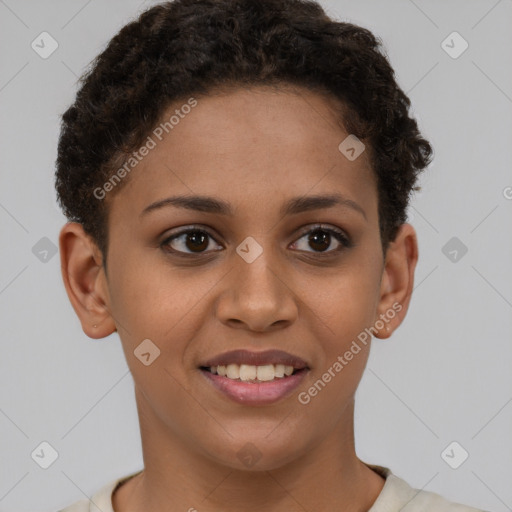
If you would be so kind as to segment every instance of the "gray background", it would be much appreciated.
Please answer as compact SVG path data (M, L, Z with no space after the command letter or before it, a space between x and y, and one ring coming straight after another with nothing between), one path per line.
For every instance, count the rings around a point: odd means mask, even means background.
M363 461L386 466L413 486L440 493L450 499L497 512L512 509L512 285L512 149L512 0L322 1L331 16L366 26L382 38L401 85L411 99L420 128L435 147L435 159L422 180L423 191L414 197L409 216L419 235L420 259L416 274L416 287L407 319L389 341L376 340L356 398L356 449ZM2 357L0 363L0 510L50 512L91 494L111 480L143 467L132 381L116 334L100 341L85 336L67 298L60 276L59 254L41 252L58 244L58 232L65 220L56 204L53 177L60 116L75 97L77 77L122 25L156 2L81 0L28 1L0 0L0 71L1 159L0 218L1 233L0 296ZM42 31L48 31L60 46L49 58L43 60L30 46ZM30 455L45 440L58 452L58 459L47 469L42 469ZM467 460L455 470L440 455L454 440L470 454ZM455 30L470 44L457 59L447 54L441 43ZM461 49L461 39L448 38L452 53ZM461 448L454 449L452 461L460 458ZM457 245L442 249L453 236ZM461 243L469 250L462 257Z

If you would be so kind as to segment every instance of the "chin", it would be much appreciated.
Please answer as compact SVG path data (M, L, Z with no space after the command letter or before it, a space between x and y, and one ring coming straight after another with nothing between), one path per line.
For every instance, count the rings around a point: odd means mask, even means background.
M261 437L244 435L239 438L234 437L229 439L226 445L220 449L220 443L207 450L209 457L217 463L234 470L251 471L266 471L278 469L290 463L299 457L300 455L297 443L291 442L291 437L288 435L288 442L284 444L282 439L275 438L271 440L264 436L268 436L268 432Z

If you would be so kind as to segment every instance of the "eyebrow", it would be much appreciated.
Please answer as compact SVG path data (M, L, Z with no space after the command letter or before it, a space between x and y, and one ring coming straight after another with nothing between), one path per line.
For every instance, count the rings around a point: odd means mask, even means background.
M176 196L156 201L148 206L140 213L139 218L146 216L150 212L169 206L203 212L230 216L234 216L234 210L230 204L222 200L210 196L192 195ZM281 207L280 212L281 216L287 216L309 211L313 210L331 208L339 205L348 207L358 212L367 220L366 214L362 207L354 201L339 194L329 194L327 195L318 195L297 197L289 200Z

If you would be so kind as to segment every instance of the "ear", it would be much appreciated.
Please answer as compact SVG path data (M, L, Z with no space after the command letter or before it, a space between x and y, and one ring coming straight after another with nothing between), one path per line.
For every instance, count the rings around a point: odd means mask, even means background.
M90 236L85 233L81 224L73 222L67 222L60 231L59 242L62 276L69 299L81 323L84 333L91 338L97 339L105 337L117 330L110 312L108 289L108 284L104 270L101 252Z
M400 228L394 241L391 242L386 252L385 261L380 290L380 297L377 309L377 316L374 324L377 338L384 339L389 337L392 333L402 322L406 315L412 294L414 282L414 273L418 258L418 250L416 232L411 224L403 223Z

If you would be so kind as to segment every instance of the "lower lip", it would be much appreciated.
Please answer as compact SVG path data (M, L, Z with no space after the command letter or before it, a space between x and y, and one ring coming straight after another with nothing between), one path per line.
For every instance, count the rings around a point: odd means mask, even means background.
M305 367L289 377L277 378L272 381L257 383L239 381L231 379L214 374L207 370L199 369L213 385L224 394L236 402L249 405L264 405L273 403L285 397L298 387L308 371Z

